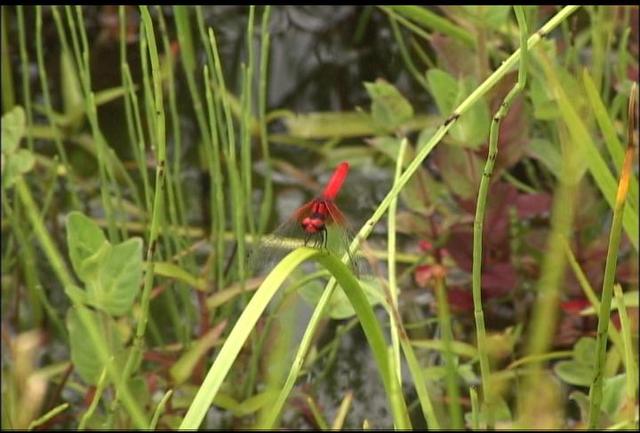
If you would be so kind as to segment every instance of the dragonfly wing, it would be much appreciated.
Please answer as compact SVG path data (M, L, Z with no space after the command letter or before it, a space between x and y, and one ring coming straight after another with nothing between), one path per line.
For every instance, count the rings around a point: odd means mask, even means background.
M298 208L293 214L291 218L295 220L299 223L306 217L310 215L311 213L311 209L314 203L314 200L311 201Z
M325 203L327 211L329 214L331 220L336 223L342 226L347 226L347 220L343 213L342 213L334 203L330 201L326 201Z

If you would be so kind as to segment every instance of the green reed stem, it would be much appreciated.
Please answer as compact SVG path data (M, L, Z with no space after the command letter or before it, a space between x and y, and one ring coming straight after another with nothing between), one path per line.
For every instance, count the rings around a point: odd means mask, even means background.
M122 84L125 90L124 101L125 117L127 125L127 130L134 157L142 180L144 196L145 221L151 212L151 190L147 166L145 147L146 147L138 101L136 93L136 87L131 76L129 65L127 60L126 37L126 10L124 6L119 6L120 33L120 64ZM137 192L137 187L134 186L134 190Z
M396 225L397 197L392 200L389 207L387 252L388 256L387 260L388 266L388 280L390 296L390 302L396 310L398 307L398 290L396 270ZM390 315L391 325L390 331L398 381L402 379L400 356L400 347L398 331L398 325L395 321L395 315ZM404 137L401 141L398 151L395 170L394 181L397 181L401 174L407 148L408 144L408 140Z
M42 33L42 10L41 6L36 6L36 55L44 105L48 122L53 129L56 125L50 93L44 59ZM68 161L67 155L62 142L61 135L56 133L54 136L54 141L58 154L59 154L68 176L72 173L70 165ZM71 182L67 185L71 193L72 209L80 209L80 201L77 194L75 185ZM57 12L56 7L52 8L55 17L57 16Z
M225 265L224 232L226 225L226 213L224 180L222 172L222 160L223 154L220 143L223 138L218 103L219 98L213 98L211 94L214 90L213 79L209 80L205 79L205 95L216 103L208 104L209 120L209 129L207 129L207 122L199 95L192 92L192 98L198 114L198 123L204 137L206 129L206 137L204 151L206 162L208 164L211 181L210 195L211 231L214 243L215 264L212 268L212 275L215 279L218 290L224 286L224 269ZM212 51L208 39L201 7L197 6L196 11L196 17L201 41L206 54L208 71L213 75L215 68ZM178 34L184 33L182 38L192 44L188 24L187 14L180 8L176 8L176 22L184 29ZM191 59L193 55L193 48L183 60L185 68L193 62L193 68L195 68L195 61ZM195 89L195 81L190 87Z
M479 430L480 428L479 410L478 395L477 390L475 386L471 386L469 389L470 398L471 402L471 419L472 417L471 426L471 430Z
M181 137L180 118L178 112L176 95L174 65L175 61L169 39L168 32L164 17L159 8L158 15L164 50L167 64L168 64L166 81L167 85L167 91L169 98L170 116L173 134L174 158L173 165L168 167L167 174L171 173L175 177L177 181L173 182L167 179L169 185L173 186L175 190L174 194L176 199L177 213L175 220L184 225L186 220L184 197L181 179L182 142ZM173 211L173 205L169 208Z
M615 283L614 288L616 299L618 304L618 308L624 344L624 355L626 371L626 396L629 407L635 408L637 401L636 393L638 388L638 366L635 360L634 351L631 322L630 322L621 286ZM629 411L630 422L634 422L635 416L634 411Z
M107 379L107 369L103 368L101 375L100 375L96 389L89 407L82 416L78 425L78 430L84 430L87 422L93 415L101 398L105 388L107 384L106 377Z
M590 302L593 307L597 312L600 308L600 301L597 297L587 278L576 259L566 239L564 239L563 242L565 251L569 264L572 269L577 280L585 296ZM608 331L609 337L618 351L621 357L624 359L624 344L620 334L610 320Z
M126 89L125 102L125 109L128 129L134 155L142 181L144 193L145 215L147 220L151 211L151 195L152 195L147 166L146 153L145 149L146 147L138 99L128 63L121 63L123 81L123 85Z
M255 6L251 5L249 9L249 15L246 32L246 45L247 57L242 90L241 142L240 163L240 176L244 183L244 193L246 208L247 221L249 233L255 236L255 219L253 210L252 195L252 184L251 149L252 145L251 140L253 93L253 81L254 61L253 38L254 24Z
M173 148L174 164L167 164L165 172L166 180L167 206L169 217L168 221L163 219L162 231L170 233L173 250L167 245L167 255L180 251L187 247L186 242L174 232L167 228L172 225L184 224L185 218L181 205L182 189L182 182L178 181L180 175L175 170L181 158L180 150L181 146L179 117L177 107L173 69L174 61L165 21L161 8L157 6L157 15L164 49L167 92L169 96L170 116L173 135ZM189 307L191 303L191 294L185 284L180 284L177 290L172 290L167 293L172 296L167 305L176 313L172 316L174 327L180 331L181 340L185 345L189 344L192 326L196 321L193 308ZM189 270L196 271L196 265L193 255L188 256ZM180 299L180 303L184 308L184 314L180 314L177 306L176 297ZM181 255L177 260L179 265L183 266L185 261Z
M1 60L2 82L2 96L3 112L6 113L14 106L16 102L13 78L11 67L8 39L8 27L6 24L6 11L8 6L2 5L0 8L1 19L0 26Z
M165 408L167 403L173 394L173 390L168 390L164 395L158 404L152 418L149 428L151 430L155 430L160 417L165 411Z
M33 123L33 115L31 105L31 91L29 75L29 71L30 67L26 44L25 26L24 19L23 6L21 5L16 6L17 12L18 29L19 39L19 47L21 64L22 86L22 93L26 116L26 126L28 130L31 130ZM33 152L33 138L31 134L27 134L27 142L29 150Z
M628 141L622 168L619 179L605 267L596 341L597 347L595 376L590 389L589 400L589 417L588 428L593 429L598 427L603 390L604 370L606 358L606 347L611 303L618 251L622 229L622 218L633 168L633 162L635 149L634 136L636 129L637 95L637 85L635 82L631 90L628 115Z
M165 130L165 117L158 55L152 21L147 6L140 7L144 33L146 37L153 80L153 107L148 107L155 115L154 121L149 128L155 128L156 146L156 174L152 216L145 262L146 262L145 279L141 299L141 314L137 326L133 346L125 364L123 377L127 378L131 375L133 368L142 353L146 328L149 317L149 307L151 290L153 283L154 263L154 255L156 248L160 223L163 213L163 200L165 184L166 147Z
M389 18L394 36L404 62L407 68L417 82L422 86L425 91L429 92L429 88L426 80L423 75L420 73L412 60L410 55L407 49L401 32L399 28L394 14L389 14Z
M271 211L273 198L272 163L270 155L267 133L266 111L267 105L267 89L270 36L269 27L271 6L266 5L262 17L259 81L258 108L259 113L259 130L262 159L265 165L264 188L264 195L260 207L260 218L257 233L262 234L266 229Z
M212 207L215 211L212 223L214 227L215 241L216 273L216 285L219 291L224 285L224 277L223 273L224 265L224 232L226 221L225 215L223 179L222 168L220 144L220 139L218 131L218 110L214 101L212 79L210 75L208 66L204 65L205 87L205 94L209 116L209 126L212 135L211 148L208 153L207 159L212 180Z
M80 32L83 43L82 49L76 31L76 27L71 6L66 6L65 10L73 47L73 51L76 61L76 67L83 91L84 97L85 112L90 124L96 149L100 180L100 191L103 207L109 223L108 228L109 237L112 242L117 242L119 238L116 221L109 192L110 182L107 178L107 166L104 140L99 130L97 122L97 113L93 94L91 90L91 77L90 73L88 44L84 30L84 26L80 25ZM52 10L54 19L62 45L64 51L69 51L69 46L57 8L53 6ZM78 16L81 21L81 10L78 6Z
M30 431L35 429L41 425L46 423L50 420L54 418L64 411L70 407L70 403L66 402L55 407L46 413L35 420L32 421L26 429Z
M458 383L458 376L454 354L452 350L453 333L451 326L451 319L444 281L444 274L435 277L436 292L438 311L438 318L444 349L444 362L445 366L447 394L449 413L452 429L464 429L463 417L460 402L460 393Z
M520 46L522 51L517 82L505 98L493 118L490 131L489 148L488 154L479 188L474 224L472 284L477 343L479 356L482 381L482 395L485 406L481 409L485 411L488 428L493 428L494 421L493 410L494 399L491 393L490 368L481 293L483 225L485 217L485 210L490 180L498 150L498 140L501 122L508 112L514 99L525 88L527 75L527 42L528 30L522 7L514 6L520 33Z
M9 219L11 228L14 233L20 247L18 250L20 257L27 286L30 293L36 296L31 296L30 306L34 317L34 322L40 326L41 318L40 310L43 306L45 312L59 335L66 341L68 341L68 335L65 327L56 309L50 303L41 281L39 280L36 262L35 252L29 237L24 232L21 221L18 220L15 210L11 208L8 198L3 188L2 207Z
M245 236L245 199L241 185L240 175L238 171L236 152L235 134L233 120L230 109L228 97L215 37L213 29L209 27L209 38L214 60L216 81L217 87L221 93L223 105L226 130L227 134L227 147L223 149L223 153L226 153L226 162L231 191L232 201L232 215L233 219L235 236L237 244L237 266L240 283L243 286L246 275L245 270L246 259Z

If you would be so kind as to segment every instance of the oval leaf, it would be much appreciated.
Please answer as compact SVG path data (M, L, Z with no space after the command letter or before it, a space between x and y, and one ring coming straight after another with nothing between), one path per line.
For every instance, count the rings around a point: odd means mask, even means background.
M71 353L71 360L76 370L82 379L89 384L96 385L102 372L104 365L100 360L98 353L96 342L92 340L91 336L80 320L79 313L76 307L72 307L68 311L66 319L67 328L69 332L69 338ZM108 347L111 354L116 355L120 353L123 345L120 336L112 319L108 317L98 317L98 313L83 307L79 307L83 309L83 313L90 317L100 331L100 335L107 339L103 342L97 344L104 344Z
M74 211L68 214L67 221L67 240L69 251L69 256L73 267L76 273L81 280L86 283L91 276L83 266L86 260L94 256L107 241L102 230L94 221L78 211Z
M581 386L589 386L593 380L594 368L574 361L559 361L554 367L555 373L565 382L569 384Z
M2 153L9 155L15 151L20 141L24 135L25 129L25 114L24 109L20 106L16 106L10 111L1 117L1 137Z
M371 112L374 122L378 125L387 130L393 130L412 118L414 113L411 105L400 93L394 86L383 80L379 79L374 83L364 82L367 91L372 100L371 108Z
M142 240L138 238L132 238L109 249L100 262L97 278L87 281L88 301L97 308L117 316L129 312L139 291L142 277Z

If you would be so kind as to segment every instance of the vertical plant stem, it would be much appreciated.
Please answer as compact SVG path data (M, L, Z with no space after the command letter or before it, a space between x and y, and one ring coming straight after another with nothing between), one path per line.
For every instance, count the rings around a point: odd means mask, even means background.
M204 67L205 94L209 116L209 127L211 131L211 149L209 150L207 159L213 183L212 194L213 199L212 204L214 221L212 222L214 226L215 241L216 273L216 285L219 291L224 285L224 239L223 235L226 222L224 201L225 197L224 193L220 143L220 138L218 128L218 111L214 101L212 79L210 75L209 68L206 64Z
M471 430L479 430L480 428L479 412L478 401L478 394L475 386L471 386L469 390L470 397L471 403L471 415L472 419L471 424Z
M55 122L48 82L44 59L43 49L42 28L42 6L36 6L36 55L44 105L48 122L51 127L55 128ZM68 176L71 176L71 167L68 161L67 155L62 142L61 134L55 132L54 137L54 141L58 154L59 154ZM71 200L73 209L80 209L80 201L77 195L75 186L69 182L69 189L71 192ZM57 15L57 10L54 6L52 10L55 18Z
M235 235L235 239L237 243L237 266L240 285L244 288L245 276L245 260L246 256L245 249L245 199L238 170L236 151L235 134L233 121L230 110L229 102L220 60L217 48L217 44L213 30L209 27L209 38L214 60L216 81L217 87L221 91L227 137L227 147L223 151L227 156L226 160L228 175L230 181L232 205L232 212Z
M115 242L119 241L118 229L110 193L112 176L108 177L110 165L106 159L104 138L99 130L95 100L91 87L91 79L89 61L89 50L80 7L76 7L79 24L79 32L83 44L81 48L76 31L76 26L71 6L66 6L65 10L73 47L73 51L76 61L76 67L83 91L85 112L91 127L93 139L95 143L100 177L100 193L103 206L108 222L108 230L110 241ZM52 7L52 11L63 49L68 51L69 49L63 26L56 7ZM119 189L115 188L117 194L119 195Z
M389 18L394 36L403 59L407 68L417 82L429 93L429 89L426 80L423 76L418 70L411 58L409 51L407 49L401 32L396 21L395 15L393 13L389 13Z
M387 252L388 256L388 272L390 299L390 303L397 311L398 307L398 291L396 271L396 221L397 197L392 200L389 207ZM402 379L400 356L400 348L398 332L398 328L399 324L395 323L396 319L395 315L390 315L391 325L390 330L396 369L398 380ZM394 179L395 182L400 177L408 143L407 139L403 138L398 149Z
M2 90L2 96L3 112L8 112L15 104L15 94L13 78L11 67L9 48L7 33L8 33L6 22L7 5L1 5L0 10L1 17L0 28L1 56Z
M253 41L253 37L255 6L251 5L249 11L249 15L246 32L246 45L247 55L246 65L243 83L242 100L241 133L240 174L243 181L243 195L245 198L247 222L249 231L255 237L255 221L251 197L252 189L251 144L252 114L253 98L253 73L254 69ZM242 255L240 260L244 261Z
M439 265L435 265L434 273L438 311L438 319L442 337L444 349L444 357L448 405L452 429L463 429L464 425L460 403L460 394L457 381L458 375L455 363L454 355L452 349L453 333L451 327L451 319L448 302L445 290L444 279L445 274L443 268Z
M614 288L619 314L621 327L623 336L625 365L626 369L626 408L632 408L628 411L629 421L633 426L635 418L635 409L637 401L636 395L638 387L638 366L635 360L631 323L629 319L621 286L615 283Z
M597 312L600 308L600 302L575 257L566 239L564 239L563 244L568 261L583 292L592 305ZM608 331L609 337L618 351L620 356L624 358L624 344L619 332L612 324L610 320L609 333Z
M26 44L25 26L24 19L23 6L18 4L17 11L20 57L21 62L22 88L23 103L25 108L26 118L26 124L27 130L31 130L33 123L33 115L31 105L31 89L29 75L29 71L30 67ZM26 137L29 150L33 151L33 139L32 134L28 133Z
M149 52L149 57L153 79L153 110L155 114L154 123L150 124L150 128L155 128L156 146L156 168L155 189L146 257L146 266L144 284L141 299L141 314L137 326L133 346L125 365L123 377L128 378L132 372L134 366L142 354L144 337L149 316L149 306L154 270L154 254L156 249L159 227L163 212L163 200L165 183L166 146L165 137L165 118L158 55L152 21L146 6L140 6L144 32L146 36Z
M266 5L262 16L259 82L258 107L258 116L260 141L262 156L262 160L265 164L264 193L260 208L260 218L257 233L260 235L265 232L268 222L270 212L271 213L273 197L272 164L270 155L267 132L266 118L267 96L268 72L268 67L270 40L269 24L271 7Z
M493 410L494 400L491 394L490 368L481 293L482 258L483 224L485 216L485 209L490 180L498 150L497 146L501 121L506 115L514 99L525 87L527 71L527 42L528 30L522 7L516 6L515 11L520 33L520 46L521 52L518 79L516 84L507 95L492 120L490 134L488 155L480 185L474 223L472 282L475 324L482 382L482 396L484 404L481 410L485 412L488 428L493 428L494 421Z
M127 60L126 39L126 11L125 6L119 6L120 32L120 66L123 86L126 91L123 99L125 111L125 116L129 138L132 149L138 168L139 173L142 179L144 197L145 221L151 212L151 196L145 149L145 141L143 132L137 96L135 92L135 88Z
M102 396L104 389L107 384L106 377L107 379L107 369L103 368L102 372L98 381L94 395L89 407L82 416L78 426L78 430L84 430L87 422L93 415Z
M636 129L637 97L637 83L632 86L629 103L628 122L628 140L618 185L605 267L596 341L597 346L596 359L596 367L594 379L590 389L589 400L589 418L588 427L592 429L597 428L599 419L602 400L604 373L604 369L606 358L606 347L611 303L618 251L622 228L622 217L626 201L632 169L635 148L634 141L634 133Z
M169 257L187 246L175 232L169 229L170 225L179 226L183 223L179 216L176 189L180 189L181 182L174 181L173 174L174 164L165 164L165 183L166 203L165 207L169 218L162 218L160 230L169 235L163 236L164 244L164 250ZM165 293L165 299L169 299L168 306L175 314L171 314L173 326L176 330L181 342L185 345L189 346L192 326L196 321L193 308L190 308L191 303L191 294L185 284L178 283L177 287L173 287ZM164 51L164 66L162 70L168 74L164 77L169 85L167 91L171 104L175 107L175 90L172 84L173 80L173 56L169 42L162 9L158 6L156 10ZM175 112L171 109L171 120L173 128L174 146L174 162L180 159L180 155L176 152L175 139L179 132L177 116L172 116ZM178 261L179 265L183 265L181 257ZM180 311L179 306L183 307L181 315Z
M160 416L164 413L166 405L173 393L173 390L168 390L164 395L161 400L158 404L152 418L149 428L151 430L155 430L157 426Z

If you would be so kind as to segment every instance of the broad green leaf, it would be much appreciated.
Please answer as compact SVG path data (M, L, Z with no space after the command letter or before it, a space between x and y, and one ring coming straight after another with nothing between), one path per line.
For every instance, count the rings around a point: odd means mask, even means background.
M483 24L491 28L495 29L499 29L507 25L509 20L509 16L511 12L511 6L496 5L486 6L488 5L478 6L483 9L480 12L480 16Z
M380 128L376 126L371 114L359 111L349 111L345 112L316 112L286 116L283 120L289 132L290 136L311 139L345 138L366 136L378 134ZM417 115L401 125L402 130L411 131L416 130L442 122L434 116L428 115Z
M85 282L86 275L82 266L85 260L95 255L107 241L102 230L94 221L78 211L72 211L67 218L67 242L69 250L69 256L73 267L79 278Z
M1 135L1 139L2 153L6 156L10 155L15 152L25 132L25 114L24 109L20 106L16 106L11 110L2 116Z
M374 134L376 130L373 120L369 113L353 111L355 112L320 112L301 114L285 117L284 122L288 130L290 135L297 137L318 139L336 137L354 137Z
M439 69L430 69L427 73L427 81L440 113L444 117L448 117L459 103L471 93L475 86L471 79L465 79L457 80L448 73ZM484 144L488 136L490 124L490 116L488 106L485 100L481 99L464 113L451 129L450 134L457 145L470 148L476 148Z
M495 402L495 406L493 415L496 422L511 422L513 418L509 407L503 398L497 396L497 400ZM480 429L486 429L485 411L480 411L479 415L480 421ZM472 413L468 411L465 415L465 422L470 426L472 422Z
M435 155L436 160L440 168L442 177L445 184L449 186L454 193L464 199L472 198L477 192L483 168L484 162L475 154L466 149L454 146L440 148Z
M604 382L602 404L601 409L607 414L613 418L617 413L620 407L622 401L625 394L626 378L626 374L620 374L613 377L606 378Z
M65 287L65 292L74 303L84 304L87 300L87 296L86 292L82 289L74 285Z
M470 148L477 148L485 143L488 137L490 126L490 118L489 109L485 99L482 98L469 108L460 118L452 128L451 135L457 139L459 145ZM473 79L469 77L461 82L460 91L456 105L469 95L477 87Z
M129 388L132 394L138 403L143 407L149 403L150 399L150 395L149 388L145 379L139 375L133 377L129 379Z
M342 290L335 290L327 306L327 313L332 319L339 320L350 318L356 314L351 303ZM384 303L384 299L380 285L376 280L368 278L362 278L360 283L370 305L373 306ZM299 292L306 301L313 305L317 303L321 296L324 289L324 283L317 280L313 280L302 286Z
M94 254L84 259L78 268L77 273L81 280L86 283L94 280L99 277L99 273L105 258L110 254L113 247L106 239Z
M450 115L456 104L458 97L458 92L459 86L457 80L448 73L439 69L430 69L426 75L428 84L436 103L436 105L441 115L446 117Z
M529 153L534 157L542 162L556 178L560 177L562 174L562 156L556 144L548 140L540 138L534 138L529 143Z
M31 170L35 163L35 159L32 152L26 149L19 149L18 151L6 157L5 165L3 168L2 176L5 187L10 187L19 176Z
M566 383L579 386L590 386L593 379L594 371L594 367L577 362L574 359L569 361L561 361L554 365L554 372Z
M142 278L142 240L138 238L133 238L114 246L105 254L101 261L96 278L86 281L88 301L97 308L117 316L129 312L139 291Z
M533 114L536 119L543 120L553 120L559 117L559 109L549 93L547 88L541 79L533 78L529 87L529 93L533 106Z
M375 123L386 130L394 130L412 118L414 114L413 109L409 102L405 99L395 87L382 79L378 79L375 83L365 82L364 84L369 95L372 100L371 109L371 114Z
M581 364L588 366L595 367L595 362L594 353L596 353L596 339L588 337L583 337L574 345L573 352L573 356L575 361Z
M76 307L71 307L67 313L66 321L69 334L69 339L71 354L71 360L76 370L82 379L89 384L96 385L103 369L104 365L100 360L98 353L96 342L92 340L90 334L82 324ZM108 347L110 354L114 356L113 362L117 362L116 358L123 353L123 344L114 322L111 318L102 314L83 307L78 307L83 309L85 314L90 317L100 331L101 337L105 339L102 343Z

